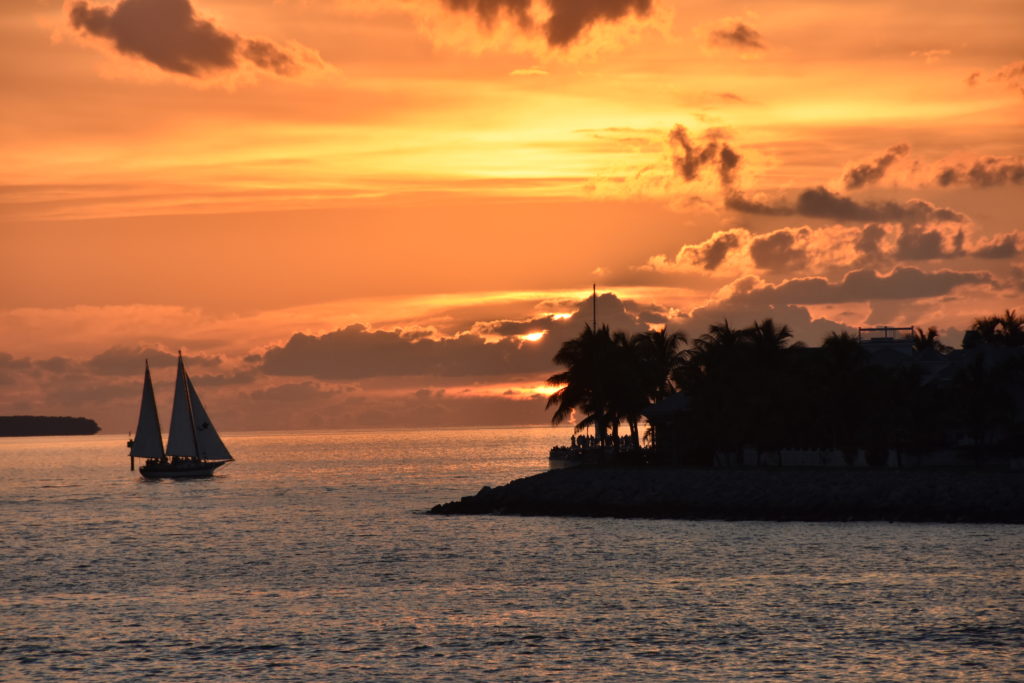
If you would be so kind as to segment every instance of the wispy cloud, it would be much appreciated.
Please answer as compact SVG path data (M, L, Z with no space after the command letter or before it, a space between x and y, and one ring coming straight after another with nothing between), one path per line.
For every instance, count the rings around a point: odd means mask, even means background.
M844 180L846 189L857 189L881 180L890 166L899 158L907 154L909 150L908 144L901 144L892 147L883 155L868 163L858 165L851 168L845 173Z
M712 43L716 45L746 49L765 50L766 46L760 33L753 28L741 22L737 21L723 28L719 28L711 31L709 38Z

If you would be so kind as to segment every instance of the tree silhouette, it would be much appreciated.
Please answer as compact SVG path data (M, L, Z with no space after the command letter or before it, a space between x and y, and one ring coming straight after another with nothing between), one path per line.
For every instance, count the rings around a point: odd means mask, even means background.
M676 388L672 379L674 375L683 365L685 357L679 348L687 342L686 335L681 332L668 333L666 326L660 329L636 334L631 339L643 377L642 379L646 396L651 401L658 401L675 392Z
M631 445L639 447L639 423L646 407L681 392L683 399L655 418L659 444L670 444L672 456L693 464L710 464L716 454L740 453L752 447L762 457L786 448L839 449L851 463L858 452L865 451L869 463L884 464L891 453L915 453L921 456L962 443L972 442L980 449L1008 449L1024 437L1024 323L1024 319L1009 310L1002 315L979 318L972 328L981 341L973 348L952 352L939 342L937 329L914 329L914 353L872 355L858 339L846 333L828 335L816 349L792 342L792 331L768 318L744 328L733 328L727 320L712 325L686 349L684 335L661 329L633 335L588 326L576 337L565 342L553 360L565 369L547 380L560 387L547 401L555 410L552 420L557 425L576 414L576 431L592 427L602 444L619 446L619 424L627 422ZM936 367L934 351L944 354L944 366Z
M559 424L569 419L577 409L584 415L575 426L576 432L593 426L597 437L603 442L607 439L607 418L604 410L607 403L606 372L605 361L610 354L613 343L607 326L595 329L587 325L580 335L563 343L553 360L566 369L549 377L547 382L552 385L564 385L548 398L547 407L556 406L551 423Z
M937 328L932 326L925 332L920 328L913 328L913 349L918 352L922 352L928 350L934 350L941 353L947 352L951 349L939 341Z

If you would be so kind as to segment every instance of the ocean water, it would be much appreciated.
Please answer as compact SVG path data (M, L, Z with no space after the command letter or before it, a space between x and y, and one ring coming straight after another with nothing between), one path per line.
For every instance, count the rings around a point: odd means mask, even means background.
M569 437L563 429L527 428L478 430L254 433L224 435L237 460L208 480L146 482L129 470L123 436L0 439L0 679L40 681L409 681L1024 680L1024 529L1018 526L860 523L795 523L437 516L423 514L430 506L545 469L547 447Z

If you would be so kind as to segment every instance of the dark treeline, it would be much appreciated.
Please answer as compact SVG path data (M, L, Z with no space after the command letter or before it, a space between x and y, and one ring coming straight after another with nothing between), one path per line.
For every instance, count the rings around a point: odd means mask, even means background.
M578 431L592 428L597 440L607 446L640 448L639 420L645 413L654 428L650 438L656 452L694 463L708 463L714 454L752 448L761 453L787 448L837 449L851 456L861 450L876 461L889 451L923 454L957 446L991 450L1019 450L1024 434L1024 319L1009 310L1004 315L978 319L964 339L965 349L954 351L939 342L937 331L915 329L912 337L898 344L872 345L846 333L829 335L817 348L793 342L790 330L767 319L739 329L722 322L688 344L685 335L658 330L630 336L606 328L587 329L564 344L553 360L566 369L548 378L551 384L563 385L548 401L555 409L552 421L557 424L575 414L583 417L574 425ZM628 425L628 435L619 433L621 424Z
M90 435L98 433L100 429L99 425L92 419L80 417L15 416L0 416L0 436L45 436L68 435Z

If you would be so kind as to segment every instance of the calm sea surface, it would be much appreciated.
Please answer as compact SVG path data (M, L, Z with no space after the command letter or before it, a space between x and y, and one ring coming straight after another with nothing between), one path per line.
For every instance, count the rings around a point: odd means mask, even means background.
M526 428L482 430L252 433L224 436L237 461L209 480L146 482L129 470L123 436L0 439L0 680L155 681L568 680L595 681L776 680L1024 680L1024 528L1018 526L796 523L429 516L429 506L545 469L548 446L569 437L563 430Z

